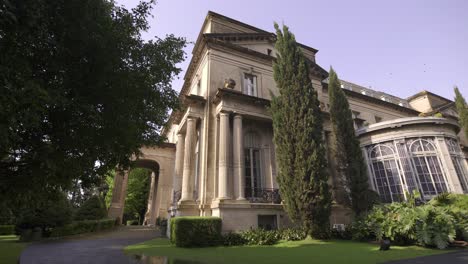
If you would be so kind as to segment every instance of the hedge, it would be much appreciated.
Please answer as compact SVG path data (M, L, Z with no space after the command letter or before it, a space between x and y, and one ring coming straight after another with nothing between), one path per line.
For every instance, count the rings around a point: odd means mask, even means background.
M0 235L11 235L15 233L15 226L13 225L0 225Z
M217 217L177 217L171 219L171 242L175 244L178 247L202 247L219 245L222 240L221 232L222 224L221 218Z
M104 219L100 220L90 220L76 221L64 226L55 228L52 231L50 237L57 237L73 235L84 233L94 232L99 231L110 229L114 227L116 223L116 219Z

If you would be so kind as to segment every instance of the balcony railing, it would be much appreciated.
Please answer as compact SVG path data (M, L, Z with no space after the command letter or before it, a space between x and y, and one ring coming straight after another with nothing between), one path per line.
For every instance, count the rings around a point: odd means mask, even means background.
M253 203L267 203L280 204L281 202L281 198L278 189L266 188L250 188L246 187L245 189L245 193L246 199Z

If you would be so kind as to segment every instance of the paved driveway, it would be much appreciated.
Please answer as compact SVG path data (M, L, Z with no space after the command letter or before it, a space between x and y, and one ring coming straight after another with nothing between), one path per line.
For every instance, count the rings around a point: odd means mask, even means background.
M123 253L123 248L128 245L137 243L152 239L159 236L159 232L153 229L139 226L133 226L129 227L121 227L114 231L96 234L84 237L34 243L28 246L22 253L20 257L20 264L40 264L97 263L128 264L129 263L140 263Z

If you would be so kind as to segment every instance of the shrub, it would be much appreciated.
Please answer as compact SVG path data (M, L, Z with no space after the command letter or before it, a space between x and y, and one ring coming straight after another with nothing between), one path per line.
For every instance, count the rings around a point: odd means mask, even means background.
M280 232L273 230L256 229L252 229L247 231L241 232L241 235L248 245L271 245L275 244L280 240L281 236Z
M410 198L408 202L388 204L383 206L376 206L368 215L353 222L351 228L353 239L358 240L383 239L388 238L395 244L413 244L417 243L424 246L434 246L442 249L447 247L450 242L456 237L460 239L466 239L468 236L468 210L466 210L466 197L459 197L459 195L444 194L435 198L426 204L420 206L416 206L415 200Z
M290 241L295 241L304 240L307 236L307 231L303 228L285 228L287 229L282 229L278 231L280 234L280 239Z
M352 240L361 241L367 241L374 240L376 239L375 232L373 226L368 220L368 218L358 218L353 221L349 228L350 229L351 237Z
M455 223L456 235L456 239L468 241L468 195L458 194L440 194L431 200L429 203L435 206L445 208L447 209L449 214L453 216Z
M236 233L229 233L224 235L222 239L224 247L225 246L254 245L271 245L276 244L280 240L293 241L304 240L307 236L307 231L303 228L286 228L288 229L275 230L253 229Z
M245 239L241 233L235 233L231 232L226 234L224 234L222 239L224 247L225 246L238 246L247 244L247 240Z
M0 235L11 235L15 233L15 226L13 225L0 225Z
M107 212L104 201L98 196L94 195L96 196L93 196L83 203L83 205L77 210L75 215L74 220L78 221L85 220L97 220L105 218L107 216Z
M76 221L64 226L54 228L51 232L50 237L58 237L74 235L79 234L99 231L111 229L115 226L115 219L103 219L101 220L90 220Z
M420 213L421 211L419 223L416 227L416 231L418 242L423 245L430 246L435 246L440 249L446 248L450 242L452 242L454 238L456 233L454 219L444 208L430 206L426 206L420 209Z
M171 242L180 247L197 247L212 246L220 244L222 238L221 233L222 223L221 218L215 217L176 217L171 219Z

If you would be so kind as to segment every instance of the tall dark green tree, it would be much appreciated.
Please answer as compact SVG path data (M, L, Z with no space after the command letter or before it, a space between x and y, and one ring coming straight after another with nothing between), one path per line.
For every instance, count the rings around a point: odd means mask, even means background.
M454 88L455 96L455 102L457 110L459 117L459 123L463 130L466 138L467 137L468 139L468 110L466 102L464 98L457 87Z
M141 33L149 28L147 19L156 1L142 2L131 10L118 6L111 0L6 0L0 4L0 200L15 199L26 201L52 189L69 190L74 180L78 179L84 187L100 182L103 174L118 165L127 166L131 156L138 153L141 145L154 145L164 140L159 133L167 118L169 110L178 106L177 94L171 87L171 81L181 70L175 65L183 60L185 40L172 35L147 41L142 39Z
M341 84L335 71L330 67L328 88L330 111L333 132L335 140L334 152L334 156L338 165L337 169L341 183L344 187L345 194L345 203L350 205L356 215L360 215L370 209L373 205L375 196L369 188L366 164L361 151L359 140L355 133L354 124L351 110L347 99L344 92L341 88Z
M278 183L288 214L294 221L302 223L312 236L319 238L327 238L329 234L329 219L331 211L331 196L328 183L327 164L323 138L323 122L317 92L313 89L309 73L309 67L306 60L293 35L289 30L287 26L283 26L282 31L275 22L277 38L275 47L277 51L277 58L274 64L274 77L280 94L272 99L271 110L273 121L274 138L278 168Z

